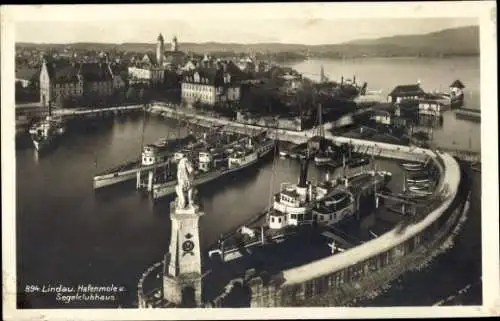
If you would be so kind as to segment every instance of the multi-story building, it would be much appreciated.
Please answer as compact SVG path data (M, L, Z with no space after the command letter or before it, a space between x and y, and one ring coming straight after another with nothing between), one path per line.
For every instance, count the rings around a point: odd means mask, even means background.
M234 79L231 73L227 71L227 66L221 63L217 67L211 68L199 68L185 72L181 83L182 99L185 102L190 105L198 101L198 102L210 105L214 105L220 103L239 101L241 93L240 92L240 85L238 81Z
M87 96L92 97L97 97L110 96L113 92L114 88L113 75L109 65L105 63L81 63L61 61L57 63L48 63L44 60L40 74L40 102L44 105L55 102L58 97L66 98Z
M136 60L128 67L129 79L130 84L138 84L136 83L146 84L155 87L164 83L165 70L179 70L183 65L185 56L183 52L179 51L177 38L174 37L171 44L171 50L165 51L164 36L160 33L157 39L156 49L156 53L146 53L140 60Z

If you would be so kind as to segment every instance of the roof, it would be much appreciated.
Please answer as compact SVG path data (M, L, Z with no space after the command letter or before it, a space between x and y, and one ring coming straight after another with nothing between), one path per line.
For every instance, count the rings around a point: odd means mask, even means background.
M158 62L156 58L155 54L151 53L147 52L149 53L146 53L143 57L141 61L142 63L142 60L147 59L148 59L151 64L154 65L158 65Z
M185 61L185 53L181 51L165 51L164 54L164 61L171 64L176 65L183 65Z
M52 80L58 83L71 82L75 82L79 81L79 75L81 75L85 81L98 81L111 80L112 76L111 72L106 63L71 63L59 62L57 63L48 63L46 64L49 76Z
M204 78L208 79L208 84L213 85L219 85L224 83L224 75L230 74L231 78L231 82L237 81L242 79L238 73L233 72L232 68L228 64L225 71L221 64L219 68L215 67L198 67L192 70L188 70L183 73L183 82L193 82L188 78L194 76L195 72L199 74L200 78Z
M111 71L107 64L103 63L86 63L80 65L80 71L85 81L101 81L112 80L112 76Z
M389 111L380 109L376 109L372 111L373 115L378 116L390 117L391 115L391 113Z
M424 92L420 86L419 84L412 84L410 85L399 85L394 88L389 95L391 96L395 96L413 94L423 94Z
M62 61L48 63L46 64L48 73L51 80L60 83L75 82L79 81L78 75L79 69L77 68L77 64L73 65L73 64Z
M16 68L15 75L16 73L16 79L30 80L36 80L39 76L40 72L40 68L20 67L21 68Z
M465 88L464 84L459 80L458 79L454 81L450 86L451 88L455 87L456 88L462 89Z

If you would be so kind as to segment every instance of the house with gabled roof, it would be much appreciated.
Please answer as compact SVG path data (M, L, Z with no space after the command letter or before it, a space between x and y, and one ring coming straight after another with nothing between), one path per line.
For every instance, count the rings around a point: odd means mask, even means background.
M388 96L387 101L393 103L398 103L404 100L417 100L425 96L425 92L420 86L420 84L411 84L409 85L399 85L394 88Z
M98 63L83 63L71 62L62 60L57 62L48 62L44 59L40 73L40 102L44 105L55 102L58 97L66 98L73 97L80 97L85 95L94 96L110 96L113 92L113 74L110 68L109 64L100 62Z
M183 75L181 86L182 98L188 105L192 105L196 101L210 105L214 105L218 103L239 101L241 93L240 92L241 86L239 82L234 79L232 73L225 68L221 63L215 67L207 68L203 67L199 67L193 70L186 71Z

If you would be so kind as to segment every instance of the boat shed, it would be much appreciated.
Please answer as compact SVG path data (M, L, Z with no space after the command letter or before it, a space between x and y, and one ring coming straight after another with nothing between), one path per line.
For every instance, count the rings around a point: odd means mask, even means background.
M391 103L398 103L404 100L417 100L425 96L425 93L419 84L414 84L410 85L399 85L394 88L388 96L387 101Z

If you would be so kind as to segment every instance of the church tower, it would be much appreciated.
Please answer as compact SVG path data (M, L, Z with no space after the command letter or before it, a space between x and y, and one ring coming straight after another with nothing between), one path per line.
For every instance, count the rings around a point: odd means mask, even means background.
M157 39L156 57L157 59L158 64L161 66L163 65L164 49L164 39L161 33L160 33Z
M177 52L178 50L178 41L176 36L174 36L171 43L171 51L173 52Z

